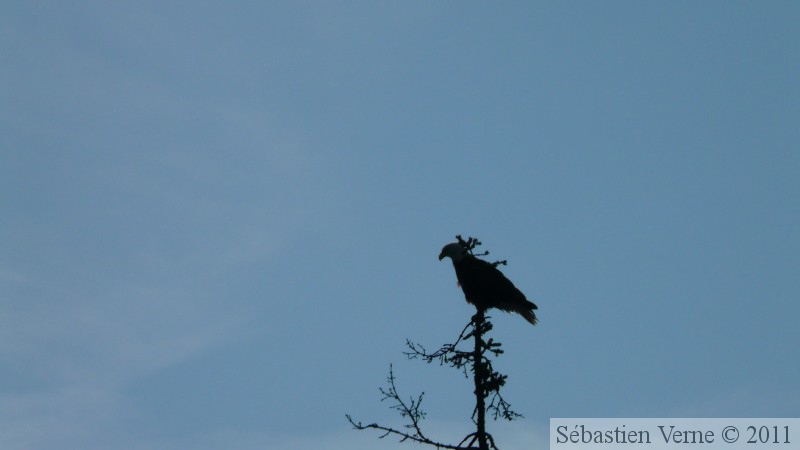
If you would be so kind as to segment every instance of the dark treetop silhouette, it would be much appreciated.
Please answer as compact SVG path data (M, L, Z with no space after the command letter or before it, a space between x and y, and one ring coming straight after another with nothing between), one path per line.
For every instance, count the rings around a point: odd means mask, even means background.
M532 312L537 306L526 300L523 294L495 268L506 261L489 263L476 258L473 249L480 245L480 241L471 237L465 241L460 236L456 236L458 242L445 246L440 255L440 260L447 256L453 259L457 275L468 302L476 306L477 312L463 329L454 343L445 345L430 354L422 345L406 340L409 350L403 353L410 359L419 359L429 363L437 362L461 370L466 378L470 368L473 375L475 403L471 418L477 428L455 445L431 439L423 432L421 424L426 415L421 408L424 393L406 400L397 390L394 373L390 365L388 381L389 387L380 389L383 398L409 422L399 429L373 423L364 424L346 415L347 420L357 430L374 429L382 432L381 438L391 435L399 437L401 442L409 441L432 446L438 449L465 450L499 450L492 436L486 429L487 415L495 420L502 418L509 421L521 417L500 394L508 376L494 370L491 356L498 357L503 353L500 342L484 338L493 327L485 311L492 307L520 314L535 325L536 317ZM474 343L471 350L462 349L459 345L471 339Z
M472 243L463 241L459 236L459 241L445 245L439 256L439 260L449 256L452 260L458 282L464 293L467 302L473 305L480 311L485 311L492 307L508 312L514 312L519 314L534 326L538 322L537 317L533 311L538 309L535 304L527 300L524 294L495 267L499 264L505 264L505 261L490 263L478 258L471 253Z

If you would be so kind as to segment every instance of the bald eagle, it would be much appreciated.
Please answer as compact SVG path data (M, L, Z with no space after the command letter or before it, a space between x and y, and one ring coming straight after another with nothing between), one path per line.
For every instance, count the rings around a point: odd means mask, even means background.
M473 256L459 241L444 246L439 256L440 261L446 257L450 257L453 263L458 282L464 293L467 302L473 305L479 310L485 311L492 307L508 312L516 312L533 325L537 323L537 317L533 311L538 309L536 305L526 299L525 295L492 264Z

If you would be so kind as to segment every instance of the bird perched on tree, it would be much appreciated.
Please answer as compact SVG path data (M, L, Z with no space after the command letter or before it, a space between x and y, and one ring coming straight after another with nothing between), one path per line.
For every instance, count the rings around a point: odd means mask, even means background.
M464 293L467 302L473 305L479 310L485 311L492 307L508 312L514 312L519 314L534 326L538 320L533 310L539 309L535 304L527 300L524 294L496 268L495 264L490 263L475 257L461 241L448 244L444 246L439 256L440 261L446 257L451 258L456 274L458 282Z

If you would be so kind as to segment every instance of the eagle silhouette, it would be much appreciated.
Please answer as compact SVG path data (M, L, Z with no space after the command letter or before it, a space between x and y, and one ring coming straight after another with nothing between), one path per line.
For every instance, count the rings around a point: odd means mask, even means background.
M492 264L476 257L463 245L459 241L445 245L439 255L440 261L446 257L451 258L455 270L458 283L463 291L467 302L473 305L479 310L485 311L494 308L513 313L518 313L530 323L535 326L538 320L534 312L537 308L536 304L527 300L524 294Z

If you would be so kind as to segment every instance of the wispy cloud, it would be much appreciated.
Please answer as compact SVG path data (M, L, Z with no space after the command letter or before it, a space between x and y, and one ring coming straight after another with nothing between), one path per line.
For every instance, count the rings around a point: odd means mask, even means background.
M127 385L160 370L180 363L241 336L237 331L246 320L235 311L226 311L222 305L196 292L175 293L165 288L123 286L94 298L64 298L57 302L29 299L29 304L0 311L0 349L4 370L27 379L26 385L0 396L0 447L10 449L83 448L115 448L102 441L122 432L127 416L137 413L123 393Z
M119 432L118 423L125 419L125 400L106 387L61 387L22 394L5 394L0 397L0 425L0 447L11 450L61 448L115 448L107 445L114 432Z

